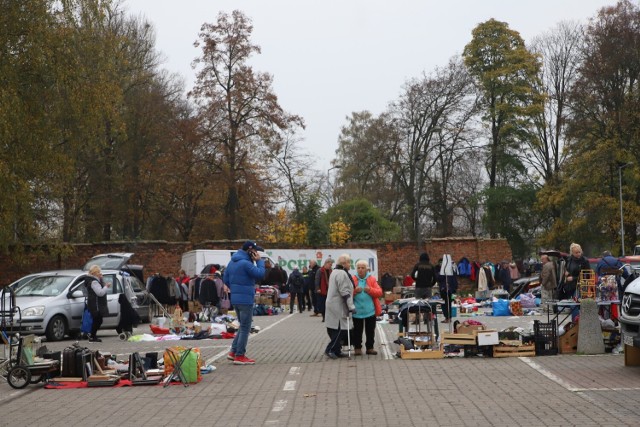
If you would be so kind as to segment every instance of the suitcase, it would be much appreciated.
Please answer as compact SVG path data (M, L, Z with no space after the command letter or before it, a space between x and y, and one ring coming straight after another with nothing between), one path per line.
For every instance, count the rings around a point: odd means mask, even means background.
M62 367L61 376L66 377L76 377L75 358L76 348L72 347L68 347L63 350L62 359Z

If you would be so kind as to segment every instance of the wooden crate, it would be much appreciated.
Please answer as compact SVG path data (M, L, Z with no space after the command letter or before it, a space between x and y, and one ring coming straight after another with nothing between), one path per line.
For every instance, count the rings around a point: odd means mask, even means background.
M400 344L400 357L403 359L410 359L414 360L421 359L444 359L444 352L442 349L442 344L438 350L431 350L411 351L407 351L404 349L404 345Z
M448 333L444 332L446 333L442 333L442 343L460 345L475 345L477 342L477 335L473 334L464 334Z
M493 357L497 358L504 357L535 357L535 345L505 345L502 343L507 343L511 344L522 343L519 341L501 341L501 344L493 347Z

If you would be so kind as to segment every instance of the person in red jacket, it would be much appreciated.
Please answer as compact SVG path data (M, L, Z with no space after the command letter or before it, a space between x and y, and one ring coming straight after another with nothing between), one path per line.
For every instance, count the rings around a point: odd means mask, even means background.
M325 320L325 307L327 296L328 286L329 282L329 278L332 272L332 266L335 261L331 258L327 258L324 263L322 267L317 271L315 279L315 285L317 297L317 311L322 314L322 322L326 321Z
M374 348L374 343L376 324L376 317L381 315L381 307L379 299L384 293L378 284L376 278L368 272L368 262L365 260L359 260L356 264L356 270L357 274L353 276L354 288L354 304L356 309L352 316L353 320L352 340L354 347L354 355L362 355L362 337L364 329L366 337L365 347L367 355L376 355L377 351Z

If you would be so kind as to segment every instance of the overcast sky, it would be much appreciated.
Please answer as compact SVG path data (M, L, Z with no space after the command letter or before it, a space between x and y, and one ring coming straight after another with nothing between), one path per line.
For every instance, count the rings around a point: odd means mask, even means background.
M124 0L123 5L131 14L145 16L156 29L156 48L166 57L165 68L183 76L188 90L192 87L195 76L190 64L202 52L192 46L203 22L215 23L220 11L229 13L236 9L243 11L254 23L253 42L262 48L262 53L251 62L256 70L270 73L274 78L274 90L282 107L290 113L302 116L306 123L301 146L317 159L316 168L326 173L335 154L340 129L351 112L367 110L377 115L398 97L405 82L446 64L452 56L459 55L470 40L472 28L491 18L509 23L511 29L518 31L526 42L548 31L562 20L573 20L585 23L603 6L615 5L616 1L584 0L310 0Z

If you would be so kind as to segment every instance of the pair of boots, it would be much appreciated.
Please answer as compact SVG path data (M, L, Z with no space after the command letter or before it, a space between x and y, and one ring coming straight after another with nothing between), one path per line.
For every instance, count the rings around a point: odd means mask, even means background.
M377 351L373 349L366 349L366 354L369 355L377 355ZM355 348L354 353L354 355L359 356L363 354L362 349L363 348Z

